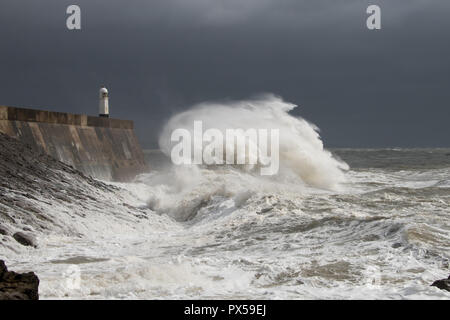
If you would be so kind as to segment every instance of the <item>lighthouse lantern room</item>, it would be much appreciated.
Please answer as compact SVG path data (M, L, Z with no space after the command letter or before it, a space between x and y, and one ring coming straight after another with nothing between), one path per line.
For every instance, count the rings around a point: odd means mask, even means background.
M108 94L108 90L103 86L102 86L99 91L99 117L109 117L109 113Z

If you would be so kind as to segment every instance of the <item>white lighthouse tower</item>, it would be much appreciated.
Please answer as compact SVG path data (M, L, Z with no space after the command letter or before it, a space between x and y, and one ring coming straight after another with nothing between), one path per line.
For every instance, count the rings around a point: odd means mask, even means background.
M108 90L103 86L102 86L99 91L99 117L109 117L109 113L108 94Z

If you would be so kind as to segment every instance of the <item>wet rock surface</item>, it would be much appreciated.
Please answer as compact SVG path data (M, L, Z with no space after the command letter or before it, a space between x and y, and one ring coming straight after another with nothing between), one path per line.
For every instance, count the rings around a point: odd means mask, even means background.
M23 273L17 273L12 271L8 271L4 261L0 260L0 300L38 300L39 298L38 290L39 284L39 279L33 272Z
M442 290L445 290L450 292L450 275L447 279L443 279L435 281L430 285L433 286L434 286Z
M119 189L118 188L94 179L67 165L16 139L4 134L0 133L0 183L0 235L16 241L25 246L36 247L37 243L30 231L34 234L58 226L46 208L60 205L65 207L71 204L83 206L87 199L92 199L96 192L111 192Z
M13 237L16 241L25 246L31 246L36 248L37 246L37 242L34 236L22 232L18 232L14 234Z
M5 227L1 225L0 226L0 235L8 235L10 234L9 230Z

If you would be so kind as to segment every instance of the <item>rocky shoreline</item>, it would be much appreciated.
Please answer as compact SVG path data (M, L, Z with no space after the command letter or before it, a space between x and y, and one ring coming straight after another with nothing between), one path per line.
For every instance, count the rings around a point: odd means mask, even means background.
M34 272L23 273L17 273L13 271L8 271L8 270L3 260L0 260L0 300L39 300L38 286L39 288L39 279Z
M62 208L69 205L78 204L83 207L89 199L95 201L93 194L98 191L113 192L116 188L86 176L72 167L63 163L15 139L0 132L0 175L1 179L0 184L0 247L15 248L19 245L31 248L38 248L37 234L60 229L64 233L71 232L57 221L57 217L52 216L48 210L49 207L55 207L60 203Z

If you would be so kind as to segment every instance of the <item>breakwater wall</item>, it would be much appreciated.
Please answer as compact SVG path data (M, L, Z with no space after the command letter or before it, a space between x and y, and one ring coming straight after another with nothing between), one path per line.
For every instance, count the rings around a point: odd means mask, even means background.
M0 106L0 132L16 138L42 151L67 164L71 165L85 174L90 175L99 179L114 181L130 181L138 174L149 170L148 166L134 131L133 121L83 115L4 106Z

